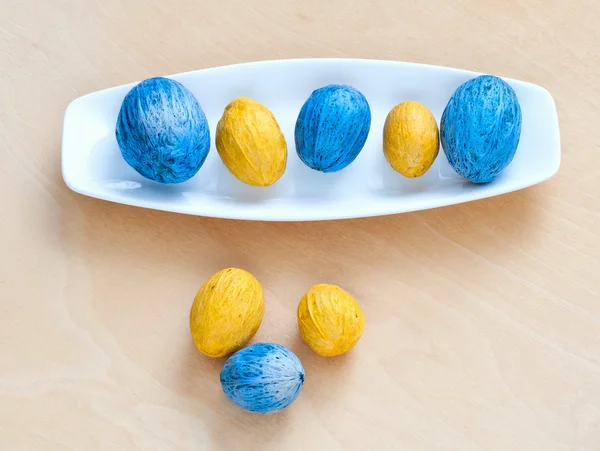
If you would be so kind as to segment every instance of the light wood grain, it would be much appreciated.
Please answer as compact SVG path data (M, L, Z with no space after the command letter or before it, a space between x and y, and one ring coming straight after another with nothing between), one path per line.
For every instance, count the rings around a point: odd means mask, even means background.
M0 197L2 204L0 252L0 450L7 450L386 450L600 450L600 88L600 4L596 0L558 1L459 0L295 1L23 0L0 0ZM78 95L144 78L239 62L280 58L332 56L377 58L430 63L487 72L542 84L554 95L559 111L563 149L562 167L555 178L537 187L492 199L424 212L370 219L304 224L250 223L185 216L116 205L76 195L65 188L60 175L61 118L67 104ZM193 347L187 324L193 295L207 276L227 266L240 266L254 273L266 288L266 319L254 340L273 340L294 349L306 366L306 386L297 402L281 415L267 417L248 415L226 401L217 377L224 360L203 358ZM366 316L366 331L358 346L345 358L318 358L300 341L294 317L298 300L316 282L338 283L356 296Z

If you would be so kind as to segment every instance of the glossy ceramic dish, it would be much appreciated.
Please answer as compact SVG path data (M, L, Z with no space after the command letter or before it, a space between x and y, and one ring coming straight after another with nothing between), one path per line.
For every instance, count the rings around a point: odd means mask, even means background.
M438 122L449 98L460 84L480 74L456 69L391 61L343 59L302 59L258 62L213 68L170 76L190 89L199 100L209 121L212 145L207 160L195 177L178 185L162 185L142 177L126 164L119 151L115 136L115 125L121 102L134 83L89 94L74 100L67 108L64 120L62 155L62 171L65 182L73 190L82 194L128 205L203 216L249 220L294 221L336 219L394 214L443 206L481 199L521 189L544 181L556 174L560 163L560 135L555 104L550 94L543 87L507 78L520 100L523 117L521 140L513 161L496 180L488 184L472 184L455 173L448 163L442 149L431 169L421 178L408 179L392 170L384 156L382 148L383 125L387 114L394 105L406 100L418 100L430 109ZM331 83L348 84L361 91L367 97L372 113L371 131L364 148L354 163L340 172L325 174L309 169L299 160L294 147L294 125L301 106L314 89ZM214 145L215 127L226 105L237 96L250 97L264 104L273 112L285 136L288 147L288 168L280 180L268 188L248 186L236 179L221 162Z

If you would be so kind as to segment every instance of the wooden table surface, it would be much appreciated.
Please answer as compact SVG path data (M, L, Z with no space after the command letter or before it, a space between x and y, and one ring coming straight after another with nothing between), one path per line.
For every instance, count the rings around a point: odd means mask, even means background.
M536 0L508 2L504 0L261 1L57 0L0 0L0 199L4 210L0 224L0 450L395 450L600 450L600 76L600 4L595 0ZM496 198L429 211L369 219L311 223L235 222L151 211L99 201L69 192L60 175L61 124L66 104L85 93L149 77L247 61L300 57L359 57L421 62L487 72L540 84L553 93L559 113L563 150L562 167L554 178L538 186ZM276 416L249 415L228 402L221 391L218 374L225 360L205 358L194 349L188 328L188 314L194 294L207 276L227 266L238 266L253 272L266 289L267 308L263 324L254 340L279 342L297 353L306 368L306 386L293 407ZM345 358L318 358L300 341L294 311L302 294L315 282L337 283L355 294L368 320L361 343Z

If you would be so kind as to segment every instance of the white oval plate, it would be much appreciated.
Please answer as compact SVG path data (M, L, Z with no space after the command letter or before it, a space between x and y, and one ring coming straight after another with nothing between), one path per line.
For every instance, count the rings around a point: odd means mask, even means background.
M391 169L382 153L382 131L386 116L394 105L407 100L418 100L430 109L438 121L451 95L460 84L480 74L456 69L401 62L348 59L300 59L248 63L207 69L171 76L191 90L199 100L210 124L212 146L205 164L191 180L177 185L163 185L144 178L127 165L121 156L115 137L115 125L122 100L135 83L88 94L73 101L66 110L63 129L62 170L64 181L74 191L97 198L135 206L203 216L253 220L292 221L337 219L392 214L444 206L503 194L542 182L557 173L560 162L560 139L556 108L551 95L544 88L525 82L507 79L518 95L522 109L523 119L520 143L513 161L494 182L482 185L472 184L456 174L448 163L442 149L434 164L424 176L414 179L405 178ZM371 131L364 148L352 165L337 173L325 174L309 169L297 157L294 144L294 125L301 107L314 89L333 83L352 85L367 97L372 113ZM280 125L288 144L288 167L281 179L269 188L250 187L240 182L222 164L214 145L215 127L226 105L238 95L253 98L271 109Z

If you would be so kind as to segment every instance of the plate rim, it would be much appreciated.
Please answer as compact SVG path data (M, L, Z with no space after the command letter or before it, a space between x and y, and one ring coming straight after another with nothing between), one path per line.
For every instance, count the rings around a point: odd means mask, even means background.
M373 208L361 213L354 210L344 213L337 212L333 209L323 209L316 215L277 215L276 209L245 210L220 208L202 212L197 209L187 209L182 205L173 206L169 204L156 205L153 201L138 202L122 197L117 194L113 195L96 191L73 181L66 166L66 140L69 115L78 103L95 96L108 94L112 91L133 87L142 80L135 81L83 94L70 101L64 112L63 119L61 151L61 172L63 180L69 189L79 194L114 203L153 210L196 216L222 219L275 222L293 222L326 221L386 216L451 206L503 195L542 183L555 176L561 166L562 149L559 123L556 104L550 92L543 86L526 81L500 76L503 80L525 86L530 89L537 90L551 102L556 146L551 169L538 178L522 179L523 183L515 183L507 189L491 194L445 197L436 197L414 207L398 208L398 204L392 203L380 208ZM484 74L483 72L425 63L382 59L356 58L312 58L291 58L250 61L198 69L166 75L153 75L169 78L179 78L196 74L224 70L239 69L249 66L267 66L271 64L292 64L301 62L307 64L358 64L376 64L420 68L426 67L431 69L454 73L472 78Z

